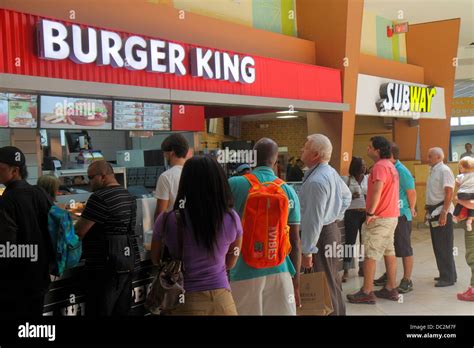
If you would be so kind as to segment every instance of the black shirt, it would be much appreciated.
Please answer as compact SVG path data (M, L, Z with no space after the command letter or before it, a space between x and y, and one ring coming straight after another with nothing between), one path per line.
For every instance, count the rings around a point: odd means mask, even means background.
M36 252L31 251L30 255L36 254L37 260L35 261L30 258L8 258L0 262L3 265L0 284L0 292L7 293L38 295L46 292L50 282L49 267L53 254L52 246L48 230L48 214L51 204L45 192L41 189L31 185L23 180L9 183L0 199L0 207L16 224L15 236L6 236L4 232L0 237L0 243L6 245L14 243L18 246L30 245L36 248Z
M287 177L287 181L293 181L291 182L298 181L302 181L304 174L302 170L297 166L292 166L294 167L291 167Z
M135 199L127 190L120 186L112 186L97 190L91 195L81 216L86 219L95 223L83 239L83 256L86 262L86 266L90 268L103 268L107 260L108 252L107 235L120 234L134 235L136 219L136 203ZM135 238L132 252L135 252L135 260L139 263L138 250Z

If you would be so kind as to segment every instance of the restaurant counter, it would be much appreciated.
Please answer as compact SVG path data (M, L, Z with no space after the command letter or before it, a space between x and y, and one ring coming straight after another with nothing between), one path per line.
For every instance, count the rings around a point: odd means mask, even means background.
M84 262L82 261L78 266L66 271L63 276L52 281L48 292L45 297L45 303L43 311L43 316L84 316L86 311L86 296L82 286L81 281L84 270ZM134 272L133 279L131 297L132 306L130 315L135 316L143 316L148 313L144 306L146 295L149 291L153 277L151 274L153 266L149 256L149 252L140 247L140 265L138 270Z
M132 299L132 306L131 315L142 316L148 313L144 307L145 299L151 285L153 278L151 274L153 267L150 258L150 248L156 202L156 198L144 198L142 199L137 199L137 220L135 231L140 252L140 265L138 270L134 272L131 297ZM86 309L86 298L81 282L81 277L84 270L84 264L82 261L78 266L65 272L62 277L53 280L46 295L43 315L52 316L84 316Z

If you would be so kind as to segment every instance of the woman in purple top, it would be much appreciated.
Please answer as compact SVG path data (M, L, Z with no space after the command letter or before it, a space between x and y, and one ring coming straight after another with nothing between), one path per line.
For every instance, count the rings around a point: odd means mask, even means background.
M233 201L231 191L223 169L215 160L208 156L195 156L185 162L182 172L174 210L180 209L183 220L183 245L184 279L185 296L184 301L172 314L177 315L238 315L230 290L229 282L227 276L227 270L234 266L238 258L242 240L242 228L239 216L233 209ZM151 256L154 263L158 264L160 260L161 244L163 229L166 228L166 242L172 258L178 257L177 223L175 212L170 212L166 219L166 226L163 226L166 213L162 213L155 222L152 244Z

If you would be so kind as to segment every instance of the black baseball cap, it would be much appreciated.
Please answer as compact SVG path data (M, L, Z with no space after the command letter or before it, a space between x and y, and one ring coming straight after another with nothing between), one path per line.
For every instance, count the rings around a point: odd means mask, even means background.
M3 163L12 166L18 166L20 167L25 165L26 161L25 156L21 150L16 147L11 146L8 146L0 148L0 163Z

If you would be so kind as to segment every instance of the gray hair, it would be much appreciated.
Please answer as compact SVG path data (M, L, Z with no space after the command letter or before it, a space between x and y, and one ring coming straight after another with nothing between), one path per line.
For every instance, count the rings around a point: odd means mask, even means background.
M431 152L437 155L443 160L444 160L444 152L442 148L438 147L434 147L429 150L429 154Z
M332 152L332 148L333 150L332 144L328 137L322 134L312 134L307 137L307 139L310 143L310 149L314 152L318 152L322 161L325 162L329 162L331 158Z

